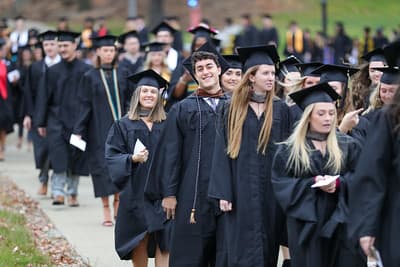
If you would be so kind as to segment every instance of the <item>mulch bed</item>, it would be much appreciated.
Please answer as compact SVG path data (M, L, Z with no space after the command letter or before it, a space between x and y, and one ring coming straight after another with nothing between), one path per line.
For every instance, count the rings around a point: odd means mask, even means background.
M0 209L2 209L16 212L25 216L26 220L26 226L32 233L36 247L44 254L49 255L50 258L53 264L59 266L89 266L86 260L81 257L63 235L57 229L40 207L38 202L32 199L29 195L19 188L10 180L0 176Z

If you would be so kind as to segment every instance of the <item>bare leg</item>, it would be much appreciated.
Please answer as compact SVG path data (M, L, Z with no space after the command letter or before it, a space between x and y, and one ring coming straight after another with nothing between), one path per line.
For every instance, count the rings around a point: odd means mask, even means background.
M114 212L114 219L118 218L117 217L118 210L119 204L119 193L115 193L117 194L114 194L114 200L113 204Z
M148 254L147 250L148 242L148 235L146 235L146 236L133 251L132 254L132 262L134 267L147 267L148 265Z
M156 250L155 261L155 267L168 267L169 265L169 252L162 252L158 246L157 246Z
M0 161L3 161L4 159L4 154L6 138L6 132L2 130L0 132Z
M104 226L108 226L108 227L113 225L113 223L111 217L111 213L109 203L109 197L107 196L108 197L103 197L101 198L103 206L104 220L102 224Z
M280 246L280 247L282 254L284 260L283 263L282 267L290 266L290 252L288 247L284 246Z

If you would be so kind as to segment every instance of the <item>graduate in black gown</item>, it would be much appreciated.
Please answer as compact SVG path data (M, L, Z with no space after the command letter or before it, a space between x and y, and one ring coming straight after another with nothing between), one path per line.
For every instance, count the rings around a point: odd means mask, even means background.
M364 117L359 116L363 110L362 108L354 110L351 92L348 87L350 77L356 73L358 69L340 65L334 65L326 64L313 71L313 73L321 75L320 79L320 83L326 82L342 97L337 102L337 114L338 130L355 138L362 143L367 134L368 122Z
M308 267L359 266L363 266L360 258L349 249L349 243L346 239L347 199L347 185L350 175L354 169L359 152L359 145L353 138L336 131L336 108L334 102L339 96L327 83L323 83L291 94L290 96L304 111L300 120L293 133L285 142L280 144L273 161L272 182L275 194L287 217L288 240L292 267ZM310 187L317 182L325 184L315 188Z
M76 58L77 39L80 34L72 32L58 31L57 36L61 61L48 69L42 79L37 98L36 105L36 121L34 127L38 127L38 131L41 136L47 136L49 144L49 155L50 163L53 169L52 192L54 198L53 205L64 205L64 196L68 195L68 201L70 206L75 207L79 206L77 198L78 193L79 175L88 175L87 157L68 143L77 119L79 108L79 103L77 99L80 88L79 83L84 73L88 71L91 67L82 61ZM64 188L67 184L67 193Z
M373 92L371 99L372 100L369 107L363 115L369 122L373 122L373 117L384 107L389 105L392 101L395 94L398 89L399 85L400 70L398 68L388 67L378 68L375 70L382 72L382 77L381 75L379 86L378 84L377 90Z
M226 61L229 64L224 67L223 65L222 68L222 73L220 78L221 86L224 92L229 96L231 96L234 90L236 89L240 82L242 78L242 64L239 59L238 55L233 54L231 55L223 55L223 57Z
M117 214L119 200L118 189L111 180L104 155L105 151L105 143L107 136L109 130L114 121L119 120L125 113L126 80L121 74L118 67L115 66L116 54L116 37L111 35L104 35L106 36L92 38L96 50L97 58L97 66L84 74L81 80L77 99L79 103L79 111L73 133L83 139L87 140L89 156L89 171L92 178L94 190L94 197L101 198L102 202L104 215L103 226L113 226L109 204L109 196L114 194L114 200L113 204L114 212L114 218Z
M384 108L374 117L372 122L373 128L369 133L361 154L355 173L350 183L349 194L350 216L349 220L350 230L350 235L358 241L362 249L366 255L370 256L369 261L377 261L376 257L373 257L374 246L379 251L384 267L395 267L400 266L400 255L398 252L400 244L400 233L398 225L400 215L399 211L400 201L400 158L399 154L400 150L400 90L398 90L391 104Z
M148 70L129 77L132 81L136 83L137 87L133 94L128 114L113 124L109 132L106 143L106 158L110 175L116 186L121 190L119 211L117 217L115 231L115 245L117 253L122 260L132 260L134 266L147 266L148 257L156 257L156 267L168 266L168 235L160 228L154 227L165 221L166 215L162 211L162 218L158 221L147 214L152 214L151 208L145 206L144 189L150 164L159 164L155 161L151 162L149 158L153 157L166 119L160 89L165 88L168 83L153 70ZM141 149L135 148L138 141L145 145ZM160 212L161 208L160 200L157 206Z
M56 31L46 31L39 34L38 37L42 44L45 55L44 59L32 63L27 72L24 94L24 102L25 108L24 125L27 130L30 131L33 143L34 155L36 168L40 170L39 177L40 187L38 193L41 195L46 195L49 176L50 163L48 153L48 143L46 137L41 137L33 125L36 125L36 105L38 94L40 80L45 74L48 68L60 62L62 57L58 54L57 35Z
M5 60L5 57L7 52L5 46L6 41L2 38L0 38L0 161L4 161L4 154L6 139L7 134L13 132L13 111L11 94L10 89L11 85L9 81L7 76L8 72L12 70L9 62Z
M123 45L123 48L125 52L120 60L118 64L118 68L119 68L123 78L127 80L127 83L129 91L127 91L127 99L130 100L132 94L135 88L135 85L132 81L128 80L129 76L141 71L142 71L143 67L144 60L141 54L140 49L141 45L139 39L139 37L136 31L130 31L120 35L118 38L119 43Z
M190 96L174 105L168 114L165 130L160 140L160 144L155 153L155 159L157 163L152 165L149 176L159 180L162 185L160 190L163 199L162 204L167 213L167 218L173 218L173 227L170 246L170 266L180 266L201 267L214 266L215 256L216 206L209 202L207 195L217 123L217 114L226 99L219 84L219 76L221 72L220 65L215 49L208 42L193 53L192 58L193 71L199 86L194 95ZM215 51L213 54L207 51Z
M285 140L289 135L290 130L289 109L285 103L276 97L274 92L275 82L275 65L279 60L275 46L246 47L237 49L243 65L244 77L233 93L230 103L225 105L220 114L221 119L216 138L208 196L219 201L220 209L226 213L225 229L228 257L226 266L276 266L278 257L281 234L284 230L284 214L276 202L271 183L271 164L276 148L275 143Z

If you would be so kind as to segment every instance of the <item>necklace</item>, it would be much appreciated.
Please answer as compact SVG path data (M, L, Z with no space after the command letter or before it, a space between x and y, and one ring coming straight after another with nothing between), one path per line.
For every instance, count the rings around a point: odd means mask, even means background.
M315 132L313 132L309 130L306 135L306 137L312 140L319 141L326 141L328 137L328 134L319 133Z

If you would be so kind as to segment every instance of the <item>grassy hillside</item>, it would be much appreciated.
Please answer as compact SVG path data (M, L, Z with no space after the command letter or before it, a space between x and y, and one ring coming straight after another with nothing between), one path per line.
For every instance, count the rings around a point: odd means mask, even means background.
M328 26L328 34L333 34L334 30L334 25L336 21L342 21L349 35L353 37L362 37L362 30L364 26L369 26L374 30L378 27L384 26L386 34L389 34L393 28L397 28L400 23L399 15L400 13L400 2L397 0L384 0L380 1L372 0L327 0ZM302 28L308 28L313 32L322 30L321 13L321 7L320 0L300 0L304 5L296 10L290 10L290 7L286 8L286 11L274 14L274 20L280 31L284 31L291 20L296 20Z

